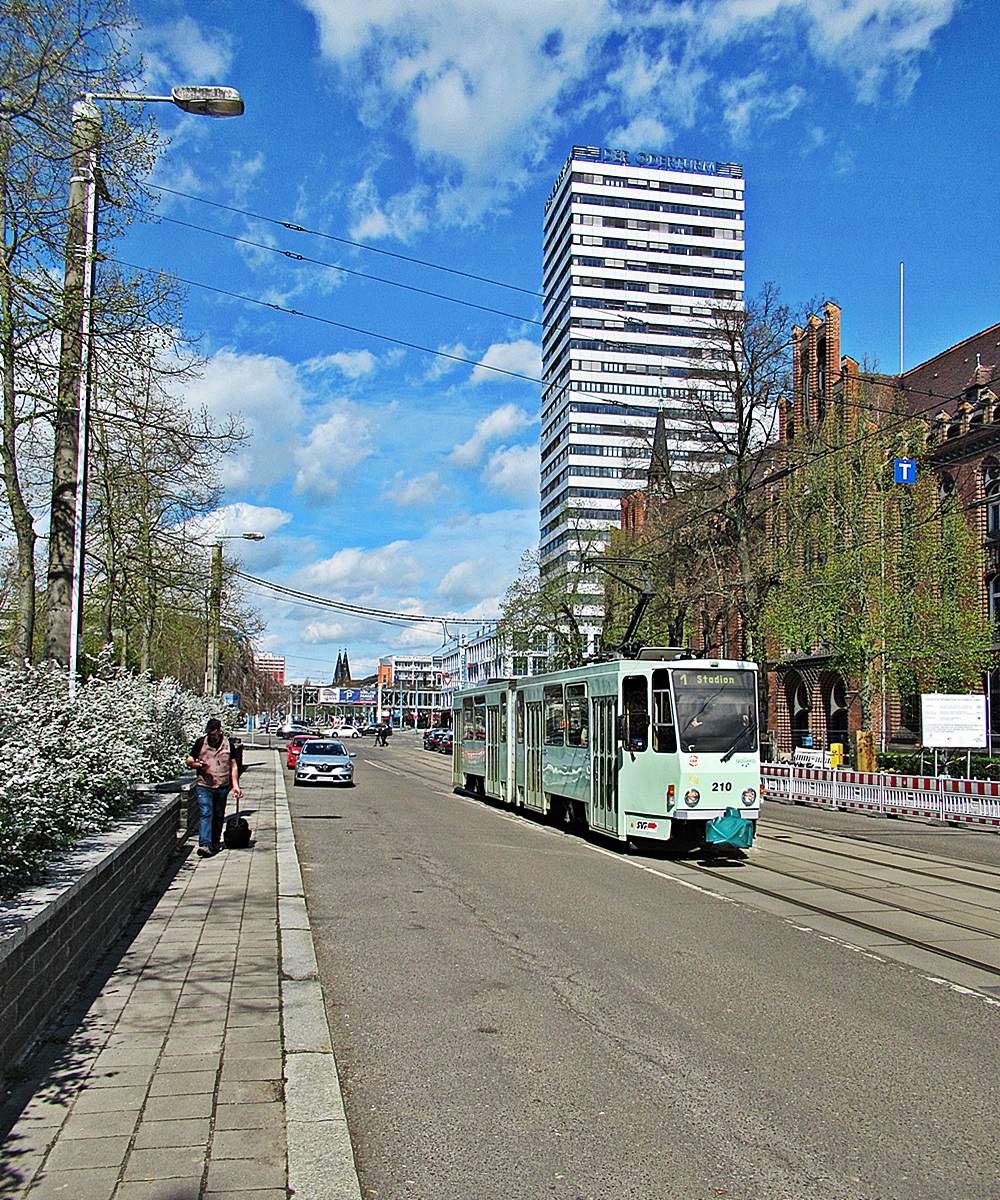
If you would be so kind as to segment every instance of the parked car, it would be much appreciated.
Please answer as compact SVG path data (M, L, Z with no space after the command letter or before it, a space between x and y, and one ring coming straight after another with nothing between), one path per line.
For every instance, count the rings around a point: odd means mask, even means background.
M453 731L449 729L443 731L442 735L438 742L437 749L441 754L451 755L453 751Z
M309 739L304 744L298 754L293 782L295 786L310 783L335 783L353 787L354 765L351 761L356 753L348 751L341 740L327 739Z
M442 728L435 728L425 731L423 738L423 748L427 750L438 750L439 744L442 735L448 731Z
M295 767L297 758L302 746L310 740L314 739L316 735L313 733L298 733L292 737L286 747L287 755L287 766L289 770Z
M340 739L349 738L359 738L363 735L360 729L351 725L335 726L329 736Z

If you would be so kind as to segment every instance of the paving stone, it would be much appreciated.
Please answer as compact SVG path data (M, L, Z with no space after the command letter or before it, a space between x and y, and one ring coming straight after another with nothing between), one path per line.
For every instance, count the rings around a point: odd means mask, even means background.
M93 1089L84 1089L79 1095L74 1105L74 1112L78 1114L93 1112L109 1112L132 1111L139 1113L148 1091L146 1086L130 1086L104 1087Z
M82 1139L57 1140L50 1150L46 1165L46 1172L73 1170L85 1168L118 1168L126 1157L130 1139L127 1135L115 1137L93 1137Z
M152 1098L147 1101L144 1111L144 1118L150 1120L184 1120L211 1116L213 1105L213 1091L203 1093Z
M283 1099L283 1088L280 1080L274 1079L265 1080L233 1081L223 1081L218 1085L217 1104L281 1103Z
M273 1131L283 1127L284 1117L282 1106L278 1103L248 1103L219 1105L215 1113L215 1131L224 1130L253 1129L265 1131Z
M263 1136L260 1130L217 1130L212 1139L210 1154L211 1160L265 1158L271 1161L284 1163L285 1151L285 1139L283 1130L270 1133Z
M149 1181L160 1181L174 1178L187 1179L201 1178L205 1159L205 1146L199 1146L141 1149L135 1149L129 1157L123 1179L130 1181L142 1180Z
M118 1167L99 1169L55 1170L47 1169L34 1180L30 1193L30 1200L98 1200L111 1200L118 1180Z
M280 1189L286 1186L286 1170L284 1162L279 1163L257 1158L244 1159L210 1160L209 1165L206 1192L231 1190L240 1194L253 1194L253 1189Z
M269 1055L264 1057L231 1058L227 1056L223 1061L221 1079L223 1081L265 1079L281 1079L283 1074L282 1061L280 1055Z
M124 1181L115 1193L115 1200L199 1200L202 1195L201 1186L201 1176L191 1178L149 1181ZM282 1193L282 1200L287 1200L287 1193Z
M144 1119L139 1126L133 1143L135 1150L155 1148L208 1146L211 1134L211 1123L209 1117L195 1119L152 1120Z
M165 1074L158 1071L152 1082L149 1093L151 1098L196 1094L213 1093L218 1072L214 1070L178 1071Z
M93 1111L79 1114L75 1109L59 1132L59 1140L121 1136L131 1137L138 1119L138 1111Z

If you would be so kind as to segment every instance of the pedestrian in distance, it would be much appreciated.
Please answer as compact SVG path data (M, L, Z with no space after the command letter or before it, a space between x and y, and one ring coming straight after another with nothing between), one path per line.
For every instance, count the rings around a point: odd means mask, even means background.
M194 742L186 760L187 765L197 771L196 792L200 814L198 856L209 857L221 850L221 837L227 798L231 789L237 801L243 796L238 781L238 761L232 739L224 736L220 720L212 717L207 723L205 735Z
M388 741L385 726L383 725L379 725L376 730L375 746L380 746L387 747Z

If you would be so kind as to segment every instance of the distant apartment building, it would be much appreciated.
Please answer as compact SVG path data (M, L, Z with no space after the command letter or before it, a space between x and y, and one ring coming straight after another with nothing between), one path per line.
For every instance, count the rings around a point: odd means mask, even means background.
M670 463L678 472L712 457L696 417L706 404L728 402L705 394L704 343L714 310L721 304L742 304L744 289L744 186L740 164L575 145L546 204L543 245L543 388L541 422L540 556L543 577L579 563L581 535L593 554L604 548L606 531L620 523L621 501L646 479L657 412L662 408ZM589 637L599 631L601 581L594 577Z
M259 672L271 678L280 685L284 686L285 681L286 657L262 652L255 652L254 657L255 666Z

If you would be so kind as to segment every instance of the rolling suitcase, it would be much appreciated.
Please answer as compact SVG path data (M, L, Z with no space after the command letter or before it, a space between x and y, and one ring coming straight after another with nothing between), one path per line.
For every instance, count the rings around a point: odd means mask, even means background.
M226 849L244 849L249 847L251 839L251 829L249 823L239 812L239 805L237 801L237 812L226 821L223 838Z

